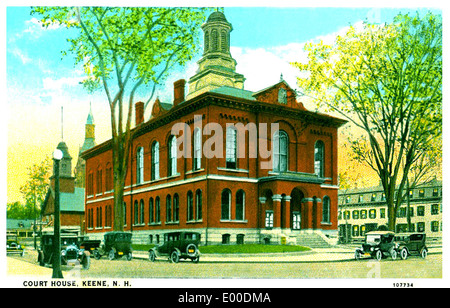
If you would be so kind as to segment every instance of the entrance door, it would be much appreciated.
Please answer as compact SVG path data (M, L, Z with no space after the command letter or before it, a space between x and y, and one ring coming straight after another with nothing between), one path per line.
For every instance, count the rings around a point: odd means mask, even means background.
M301 228L301 216L300 212L293 212L292 221L292 229L295 230L300 230Z
M290 216L292 220L291 228L294 230L300 230L301 228L301 224L302 216L301 218L302 204L302 200L304 199L304 195L302 191L298 188L294 188L291 193L290 208L290 212L291 210Z

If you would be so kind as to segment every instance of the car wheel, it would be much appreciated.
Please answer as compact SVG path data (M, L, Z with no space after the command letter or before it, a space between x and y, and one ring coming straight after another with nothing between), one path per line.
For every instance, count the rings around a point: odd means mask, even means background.
M155 252L152 250L150 250L149 253L149 260L152 262L154 262L156 258Z
M421 256L424 260L427 256L427 249L423 248L420 253Z
M197 257L195 257L191 259L193 262L194 263L198 263L200 258L198 255Z
M39 251L38 254L38 262L40 266L44 266L45 265L44 258L42 251Z
M129 252L126 256L127 261L131 261L132 259L132 252Z
M397 252L395 249L392 249L391 253L390 253L392 260L396 260L397 258L398 253Z
M382 250L377 250L375 254L375 258L379 261L381 260L383 255L381 251Z
M170 260L173 264L174 263L178 263L179 261L179 255L177 251L174 251L171 253Z
M88 270L90 267L90 257L86 255L85 255L82 261L82 266L84 270Z
M355 256L354 254L355 260L360 260L361 258L361 252L359 251L355 251Z
M94 258L97 260L98 260L101 258L101 254L100 253L97 249L93 251Z
M114 249L112 249L109 251L108 258L110 260L114 260L115 258L115 253Z
M406 260L408 257L408 252L406 248L402 248L402 250L400 252L400 256L402 260Z

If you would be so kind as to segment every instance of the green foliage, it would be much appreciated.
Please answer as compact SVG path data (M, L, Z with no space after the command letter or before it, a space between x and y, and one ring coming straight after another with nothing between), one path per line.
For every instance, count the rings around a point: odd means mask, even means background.
M429 157L428 161L432 160L435 151L440 151L441 146L437 144L442 135L442 16L429 13L424 16L397 15L392 24L380 25L365 23L361 29L350 27L346 34L338 37L333 45L317 44L310 43L305 46L308 56L309 63L291 63L302 72L307 73L306 77L298 78L298 84L306 93L314 98L319 106L339 113L364 132L364 136L350 140L350 146L357 161L366 163L378 174L385 191L390 212L389 217L395 221L395 213L400 203L393 205L395 187L398 183L402 190L411 169L424 162L423 157Z
M51 170L51 160L48 156L42 162L34 164L28 168L28 179L24 185L20 187L20 191L22 194L26 204L23 204L16 202L12 204L8 204L7 212L8 218L18 218L16 219L34 218L36 214L39 217L40 207L44 200L49 186L49 178Z
M78 30L76 37L66 39L70 44L69 50L63 51L64 55L71 54L75 55L75 63L83 65L86 77L83 83L86 89L92 91L105 87L110 103L115 103L123 93L125 87L129 81L134 81L131 92L141 85L160 83L169 74L169 69L175 65L185 65L198 51L199 45L198 32L208 9L203 8L125 7L32 7L32 15L39 15L43 26L47 27L56 23L65 27ZM109 94L110 83L113 79L117 85L117 95L113 96Z

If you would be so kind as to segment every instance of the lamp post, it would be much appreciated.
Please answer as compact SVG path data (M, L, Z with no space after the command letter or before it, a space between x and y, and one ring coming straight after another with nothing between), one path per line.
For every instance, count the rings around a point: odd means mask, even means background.
M53 269L52 278L63 278L61 267L61 260L60 256L61 252L60 226L60 188L59 177L60 161L63 157L62 150L56 149L53 154L55 185L54 216L54 227L53 250Z

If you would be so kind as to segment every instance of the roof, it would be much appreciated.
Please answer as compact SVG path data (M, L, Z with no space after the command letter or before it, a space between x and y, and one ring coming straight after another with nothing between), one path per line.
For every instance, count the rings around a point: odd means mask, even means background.
M245 99L250 100L256 100L253 96L253 92L247 90L241 89L236 88L228 86L221 86L221 87L211 90L210 91L210 92L215 93L227 95L231 96Z
M7 229L30 229L34 221L35 220L27 219L7 219Z
M74 193L61 192L60 195L60 210L63 211L75 211L84 212L84 198L85 188L75 187Z
M215 11L208 17L207 22L214 22L218 21L227 22L225 15L221 12L217 11Z
M60 212L84 212L84 204L85 198L84 200L85 189L80 187L75 187L73 193L65 192L60 192ZM51 196L53 202L54 202L55 192L51 186L48 191L45 199L42 204L41 210L43 214L49 202Z

